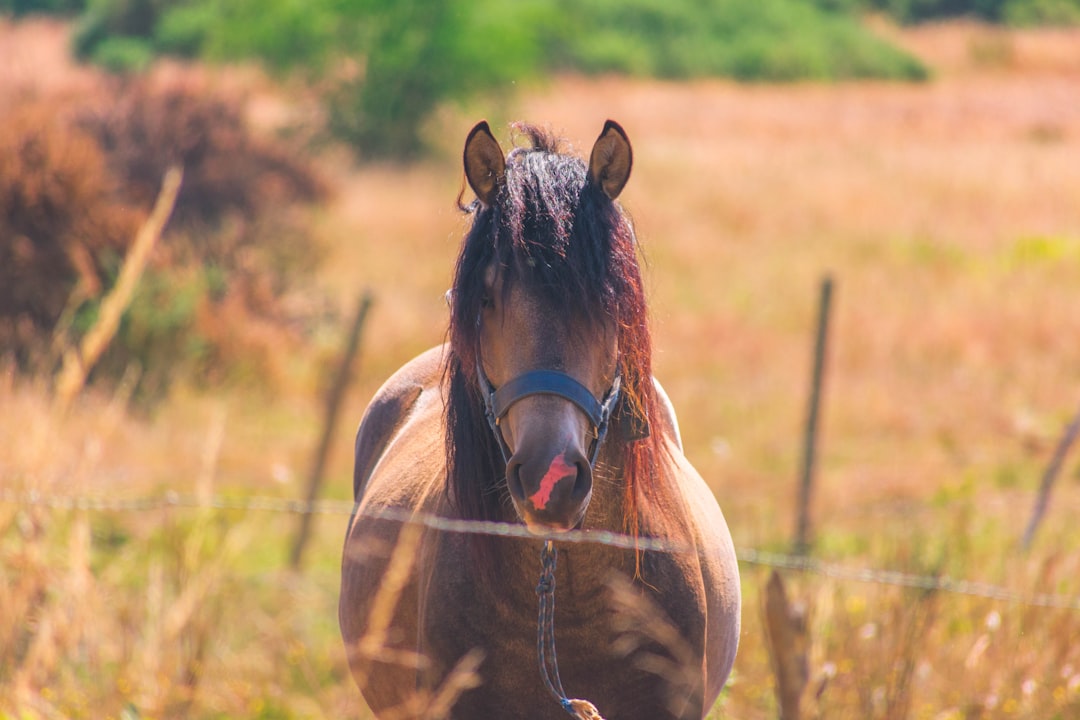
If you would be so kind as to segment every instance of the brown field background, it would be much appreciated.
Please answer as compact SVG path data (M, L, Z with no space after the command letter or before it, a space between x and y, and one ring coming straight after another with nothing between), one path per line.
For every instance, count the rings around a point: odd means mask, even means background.
M1031 551L1018 548L1043 470L1066 423L1080 410L1080 35L1075 31L1003 31L965 23L885 32L925 60L936 74L930 83L744 86L718 80L681 83L565 76L525 90L512 103L447 109L431 125L442 156L416 167L356 166L331 149L317 158L334 195L315 215L311 238L327 249L318 284L345 313L363 288L375 294L356 374L330 460L325 497L350 496L352 429L381 380L414 354L442 340L447 318L443 297L465 221L453 203L462 185L457 153L469 126L482 115L502 127L512 118L549 124L585 154L608 116L622 122L635 146L634 174L622 199L639 229L652 301L657 373L678 410L687 452L720 499L738 547L787 551L794 528L796 487L819 281L828 272L836 284L813 521L816 557L854 567L944 575L1003 586L1022 594L1080 595L1080 460L1073 450ZM336 629L337 568L346 516L318 516L306 571L292 575L283 563L298 517L278 513L172 509L141 513L60 511L0 502L0 615L15 619L0 637L0 717L369 717L347 672ZM810 607L811 718L1080 718L1080 612L789 573L789 591ZM318 430L331 336L300 358L279 358L286 381L271 393L239 389L207 393L181 387L151 416L129 413L122 399L89 392L66 417L52 410L44 382L0 372L0 489L124 499L165 492L300 498ZM66 62L64 27L33 21L18 27L0 23L0 105L24 92L93 94L103 87L95 74ZM744 563L743 647L716 717L765 718L776 715L758 600L767 569ZM164 67L156 72L203 72L210 82L246 93L251 124L268 131L302 113L302 101L253 70Z

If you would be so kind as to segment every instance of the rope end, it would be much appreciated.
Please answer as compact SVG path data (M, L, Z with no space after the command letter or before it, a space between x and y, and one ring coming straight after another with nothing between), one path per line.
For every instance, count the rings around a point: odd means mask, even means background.
M580 699L568 699L563 701L564 708L572 715L579 720L604 720L594 705L588 701Z

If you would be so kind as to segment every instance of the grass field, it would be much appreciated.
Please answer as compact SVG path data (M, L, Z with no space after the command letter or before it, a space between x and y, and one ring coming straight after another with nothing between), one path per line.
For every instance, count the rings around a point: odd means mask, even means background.
M621 121L635 145L635 169L623 199L636 221L647 265L657 348L656 370L678 409L688 455L716 491L739 547L784 551L790 546L818 282L828 272L836 283L817 488L812 505L817 557L849 567L935 574L998 585L1024 595L1080 596L1080 455L1068 458L1031 551L1017 548L1056 439L1080 407L1080 37L1065 31L1011 32L955 25L887 32L930 64L937 74L930 83L750 86L710 80L686 84L563 77L522 93L516 105L447 110L432 129L445 158L407 169L382 165L359 170L330 155L320 160L337 191L311 231L331 249L320 278L323 289L345 310L364 287L376 295L354 385L331 460L326 497L349 497L351 429L380 381L412 355L442 340L447 317L443 298L464 221L453 203L462 183L457 158L465 133L478 116L550 123L585 153L607 117ZM163 508L144 512L59 510L4 501L0 514L0 717L368 718L344 662L336 625L337 569L346 516L320 515L303 574L284 569L297 516L256 510ZM1080 612L789 572L789 592L808 605L812 685L809 718L1080 718ZM0 490L117 499L159 494L300 497L318 429L322 378L313 357L276 394L227 391L208 395L180 388L152 417L131 415L120 398L90 394L67 416L52 410L43 384L0 373ZM744 634L736 671L715 716L764 719L777 715L758 599L768 570L743 564ZM95 82L57 59L63 36L43 25L17 41L6 26L0 47L22 58L15 81L87 93ZM254 121L271 125L283 101L266 83L250 104Z

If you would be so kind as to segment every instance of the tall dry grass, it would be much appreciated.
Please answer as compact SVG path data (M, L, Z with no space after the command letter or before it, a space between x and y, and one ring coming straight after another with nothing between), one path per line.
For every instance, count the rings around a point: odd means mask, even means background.
M553 123L586 150L607 116L623 122L635 144L635 171L624 197L638 224L652 289L658 373L676 404L688 453L719 496L738 545L785 550L794 528L795 481L817 282L826 269L838 280L813 528L817 555L842 564L984 581L1031 593L1080 594L1075 512L1080 506L1078 459L1069 459L1031 552L1017 549L1043 466L1080 396L1080 81L1076 33L1007 33L964 26L903 31L900 39L938 65L937 80L921 87L874 84L772 88L701 82L690 85L560 78L511 109L477 107L445 112L446 160L412 168L355 168L323 158L337 192L314 229L332 250L319 281L346 304L364 284L376 293L358 384L347 399L356 418L379 382L413 353L442 340L446 319L443 301L463 220L452 204L461 184L456 154L471 120L496 113ZM336 574L345 519L331 516L318 522L305 575L284 573L289 525L263 513L169 508L146 513L93 512L1 503L0 516L0 713L15 717L368 717L347 669L336 628ZM811 676L808 718L1068 718L1080 715L1080 612L789 573L790 592L807 604ZM130 417L120 396L89 395L64 418L52 413L43 386L5 371L0 382L0 489L124 498L167 491L300 496L294 474L315 442L315 409L305 379L275 397L227 392L208 397L181 387L154 418ZM744 564L745 618L740 656L716 717L775 717L776 703L758 608L766 571ZM346 498L350 487L349 441L341 437L330 460L328 494ZM457 685L409 712L443 711ZM66 82L49 59L40 75L55 87Z
M40 498L80 496L109 501L174 491L204 496L236 492L236 478L222 475L232 444L231 415L199 402L192 410L198 420L149 422L128 415L125 397L83 396L67 414L43 403L44 390L6 376L0 399L6 420L0 443L0 472L6 497L0 508L0 601L6 618L0 640L0 717L259 717L312 716L312 706L325 716L357 717L340 642L332 635L334 586L322 562L317 577L298 578L284 569L288 539L269 532L281 525L271 517L205 508L166 508L145 511L61 509L11 502L10 497L36 493ZM140 456L142 452L158 456L158 464ZM313 649L311 634L321 639Z

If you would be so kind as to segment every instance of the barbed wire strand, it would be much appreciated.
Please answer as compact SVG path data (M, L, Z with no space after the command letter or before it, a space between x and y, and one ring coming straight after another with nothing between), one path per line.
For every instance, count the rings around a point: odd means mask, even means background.
M944 575L922 575L898 571L851 567L806 556L785 554L737 546L736 553L741 563L828 577L832 579L947 593L1029 606L1080 611L1080 596L1043 593L1024 593L994 584L957 579ZM233 498L219 496L203 499L170 491L157 496L122 498L45 494L35 491L16 492L0 488L0 504L39 507L55 510L77 510L101 512L147 512L172 508L272 512L298 514L352 515L356 510L354 503L342 500L322 500L308 501L256 496ZM521 524L453 519L404 509L387 508L362 514L369 517L398 522L419 524L438 531L458 533L475 533L536 540L541 539ZM559 540L566 543L594 543L626 549L667 552L686 551L674 542L656 538L636 538L608 531L576 530L560 533Z
M33 491L18 493L0 489L0 503L42 507L58 510L81 510L107 512L145 512L169 508L249 511L250 510L296 514L352 515L355 509L354 502L340 500L320 500L310 501L251 496L237 499L220 496L203 499L170 491L158 496L124 499L66 495L49 495ZM458 533L469 533L538 540L543 539L520 524L448 518L401 508L383 508L376 511L363 512L363 516L398 522L419 524L440 531ZM684 552L690 549L661 538L637 538L608 531L590 530L574 530L560 533L559 540L566 543L595 543L626 549L668 552Z

